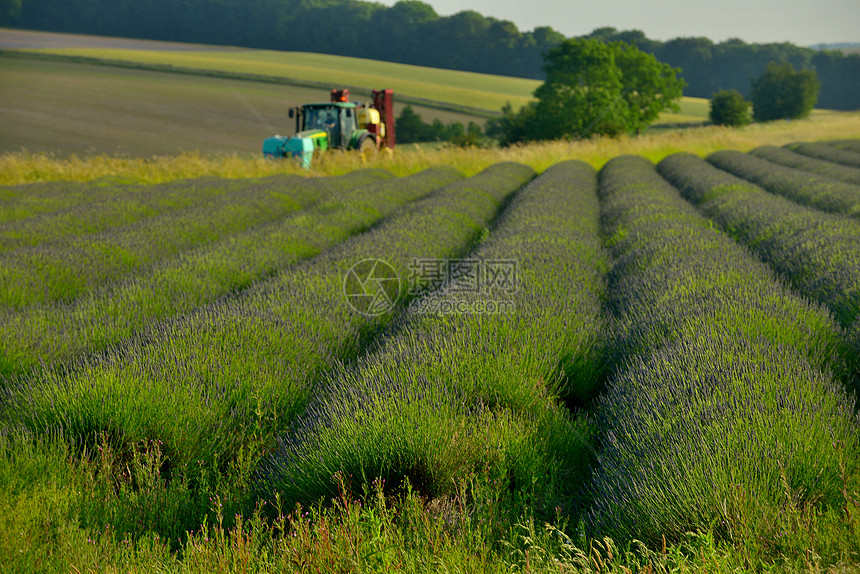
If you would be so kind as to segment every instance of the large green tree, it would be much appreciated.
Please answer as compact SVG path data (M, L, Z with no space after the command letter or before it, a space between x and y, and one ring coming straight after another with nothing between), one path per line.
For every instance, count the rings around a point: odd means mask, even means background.
M676 110L685 83L679 76L680 70L660 62L652 55L624 42L605 43L595 39L570 39L546 53L544 68L547 80L533 93L538 100L516 112L507 106L501 124L504 132L503 143L508 144L520 141L554 139L569 137L586 137L598 134L614 136L624 133L638 132L656 119L662 110L669 109Z
M787 63L778 64L772 62L767 67L763 75L752 81L752 90L753 116L756 121L769 121L781 119L796 119L806 117L815 105L820 85L815 72L811 70L796 71L792 65Z

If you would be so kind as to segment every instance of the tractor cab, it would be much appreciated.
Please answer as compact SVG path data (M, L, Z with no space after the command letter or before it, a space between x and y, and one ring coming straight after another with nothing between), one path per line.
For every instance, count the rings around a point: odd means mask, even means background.
M326 103L324 104L307 104L302 107L300 127L298 131L317 130L323 130L327 133L330 148L348 149L353 132L358 129L356 118L356 103Z

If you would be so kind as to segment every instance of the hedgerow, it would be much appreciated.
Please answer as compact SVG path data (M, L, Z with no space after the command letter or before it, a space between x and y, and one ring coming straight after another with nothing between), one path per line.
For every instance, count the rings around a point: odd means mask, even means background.
M842 370L834 350L841 345L840 330L824 308L796 296L758 259L711 226L641 157L622 157L611 160L600 173L602 227L616 261L608 277L607 306L615 321L615 368L597 409L600 443L592 486L594 502L588 518L593 535L638 539L654 544L682 540L688 531L711 531L736 543L799 556L808 541L793 529L794 512L836 518L844 505L854 503L843 496L844 481L859 469L857 419L842 384L829 373ZM856 488L856 478L850 478L848 488Z
M800 169L809 172L856 185L860 185L860 169L846 166L807 156L802 155L785 148L773 146L761 146L748 153L757 157L789 167Z
M821 175L814 175L801 170L777 164L755 156L735 151L725 150L716 152L707 157L707 161L717 167L751 182L759 185L771 192L803 204L828 212L849 216L860 219L860 186L853 185Z
M393 492L405 484L430 497L451 496L459 477L484 472L501 483L506 495L528 496L534 513L549 520L558 510L573 515L591 454L592 424L582 413L571 414L564 404L586 404L600 383L605 363L605 324L600 307L608 258L599 241L595 170L580 162L565 162L554 167L515 199L515 206L471 257L476 270L501 260L516 262L518 287L513 293L500 284L482 291L468 288L472 275L454 280L414 301L408 313L356 363L338 369L325 379L304 415L284 434L279 450L269 458L262 476L265 492L278 491L284 500L308 503L328 499L338 492L337 476L343 477L351 492L360 494L363 483L380 479ZM487 300L510 303L497 313L485 311Z

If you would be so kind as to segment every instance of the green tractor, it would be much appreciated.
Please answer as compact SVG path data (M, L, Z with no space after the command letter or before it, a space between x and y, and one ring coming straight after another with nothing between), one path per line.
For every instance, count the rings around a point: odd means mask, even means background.
M393 90L372 91L372 104L366 106L349 100L349 89L338 90L332 89L330 102L310 104L290 109L288 117L296 119L296 133L288 138L279 135L265 139L263 143L264 157L273 158L295 157L308 170L311 166L313 156L329 149L358 150L363 153L375 153L383 147L393 149L395 145L393 102Z

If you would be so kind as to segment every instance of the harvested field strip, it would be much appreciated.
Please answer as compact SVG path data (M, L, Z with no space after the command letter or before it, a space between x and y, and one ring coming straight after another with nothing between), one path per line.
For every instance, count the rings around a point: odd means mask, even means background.
M769 193L748 182L716 168L698 157L687 154L675 154L659 163L659 172L680 189L681 193L739 242L746 245L787 280L802 294L827 306L841 325L847 327L860 317L860 224L855 220L821 212Z
M459 255L488 225L504 200L533 176L532 169L516 164L499 164L472 178L447 185L384 221L372 231L357 236L313 259L287 269L250 289L177 321L164 324L143 339L125 346L106 360L82 363L71 374L51 369L34 375L17 387L11 408L17 421L41 433L56 428L90 442L107 428L110 440L127 446L143 438L162 440L165 454L178 466L196 461L232 460L254 436L272 440L277 429L282 429L304 408L315 378L324 370L359 351L373 332L390 319L390 315L365 316L349 308L344 292L344 275L355 263L371 257L380 257L405 274L412 257L442 258Z
M35 306L16 312L6 312L0 324L0 374L7 375L24 372L39 364L56 365L119 343L157 321L193 310L233 291L237 291L302 259L313 256L365 228L365 223L373 224L400 207L462 177L457 171L447 168L436 168L402 179L393 179L351 189L341 185L341 197L352 209L338 199L330 199L295 215L226 239L206 247L186 252L115 283L87 292L72 303Z
M787 144L786 147L800 154L856 168L860 168L860 151L853 147L836 148L820 143L795 143L791 144Z
M15 309L57 301L69 302L100 285L121 279L125 275L150 266L187 250L213 243L235 234L282 218L312 205L321 199L332 197L324 181L281 176L252 182L204 205L176 211L96 234L74 237L0 254L0 305ZM392 175L382 170L363 170L333 179L329 185L346 190L379 181Z
M820 175L813 175L801 170L781 165L744 153L727 150L716 152L707 157L707 161L718 168L762 187L772 193L783 196L796 202L829 212L860 219L860 186L853 185Z
M535 513L549 520L561 504L572 514L571 504L587 474L593 428L584 414L571 414L561 399L583 404L594 394L604 368L605 328L601 307L608 257L599 238L599 212L594 169L579 161L557 164L531 188L521 194L506 217L447 283L411 302L408 313L357 362L333 372L320 387L308 410L283 438L279 449L266 463L267 486L282 493L288 504L298 501L309 504L337 495L336 471L347 477L354 492L361 493L361 481L382 480L394 490L405 480L428 497L451 495L456 478L484 471L535 497ZM517 284L498 282L476 289L475 278L506 263L515 265Z
M840 329L825 309L790 292L767 265L710 225L644 158L622 157L610 161L599 174L603 229L616 261L608 277L607 307L615 318L614 369L597 411L601 442L593 482L594 503L588 521L595 535L642 540L656 545L683 540L688 531L707 530L734 540L755 540L803 552L805 535L787 530L791 492L814 493L813 512L839 512L844 464L858 471L858 428L852 403L830 370L844 371L833 353L841 344Z
M789 167L795 168L855 185L860 185L860 168L850 167L796 153L786 148L771 146L763 146L748 152L757 157Z

